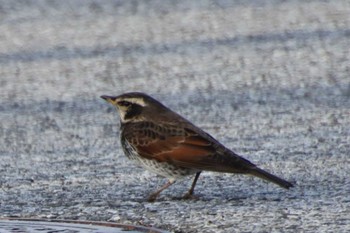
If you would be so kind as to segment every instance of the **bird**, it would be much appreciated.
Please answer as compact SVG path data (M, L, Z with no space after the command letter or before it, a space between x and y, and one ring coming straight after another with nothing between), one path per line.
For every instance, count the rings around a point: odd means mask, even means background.
M142 167L150 171L168 179L168 182L149 196L147 200L151 202L155 201L161 192L176 182L188 176L195 175L191 186L187 193L182 197L187 198L195 198L194 191L197 181L202 171L208 171L226 173L246 174L261 178L286 189L293 187L293 184L264 170L226 147L209 134L186 119L147 94L140 92L129 92L116 96L103 95L100 97L113 105L119 113L120 121L120 138L122 149L127 157Z

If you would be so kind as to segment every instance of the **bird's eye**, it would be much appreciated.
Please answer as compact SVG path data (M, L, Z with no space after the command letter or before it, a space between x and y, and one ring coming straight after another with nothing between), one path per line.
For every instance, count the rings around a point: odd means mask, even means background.
M122 106L127 107L131 105L131 103L127 101L120 101L119 100L118 105Z

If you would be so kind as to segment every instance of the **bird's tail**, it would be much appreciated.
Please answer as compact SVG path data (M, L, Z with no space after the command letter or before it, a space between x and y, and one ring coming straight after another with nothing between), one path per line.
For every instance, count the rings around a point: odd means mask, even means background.
M257 167L255 167L249 172L250 174L263 179L274 183L286 189L288 189L294 186L294 185L287 181L283 179L271 174L268 172L261 169Z

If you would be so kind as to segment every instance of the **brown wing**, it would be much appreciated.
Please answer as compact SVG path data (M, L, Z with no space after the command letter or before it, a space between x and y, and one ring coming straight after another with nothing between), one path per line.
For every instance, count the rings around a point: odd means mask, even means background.
M147 123L144 122L134 126L132 130L128 130L129 134L124 136L129 142L138 152L142 157L150 159L155 159L161 162L168 162L178 166L197 169L223 172L244 173L256 166L226 148L209 135L202 131L179 126L180 125L164 125L160 126L149 122Z

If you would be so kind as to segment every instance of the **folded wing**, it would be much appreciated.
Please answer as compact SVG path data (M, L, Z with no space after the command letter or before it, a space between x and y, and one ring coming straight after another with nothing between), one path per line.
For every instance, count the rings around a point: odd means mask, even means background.
M190 128L168 125L156 126L149 123L144 127L137 127L135 131L130 130L127 132L132 132L139 135L137 137L130 135L130 140L129 141L142 157L150 159L155 159L161 162L167 162L178 166L203 170L236 173L248 173L255 165L234 153L226 148L209 135L203 132L196 132ZM132 139L138 138L138 142Z

